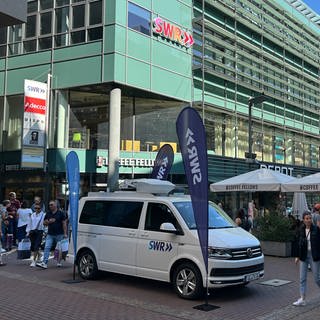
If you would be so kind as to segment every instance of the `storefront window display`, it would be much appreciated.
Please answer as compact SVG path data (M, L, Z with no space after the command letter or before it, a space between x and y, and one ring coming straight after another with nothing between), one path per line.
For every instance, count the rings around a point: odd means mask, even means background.
M107 149L108 137L108 112L109 98L107 95L82 92L70 91L70 98L69 135L69 147L72 148L95 149L101 148L102 149Z
M175 126L176 119L180 111L185 104L178 102L153 99L121 96L121 118L120 149L124 151L156 151L165 143L170 143L176 153L178 150L178 144ZM70 93L69 148L98 149L108 149L109 121L109 96L107 95L79 92L74 91Z

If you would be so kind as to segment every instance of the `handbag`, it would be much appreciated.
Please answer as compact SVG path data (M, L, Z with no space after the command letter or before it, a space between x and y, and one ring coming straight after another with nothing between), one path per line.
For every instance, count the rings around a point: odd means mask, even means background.
M39 230L38 229L43 216L43 212L37 224L35 229L29 231L29 236L33 237Z

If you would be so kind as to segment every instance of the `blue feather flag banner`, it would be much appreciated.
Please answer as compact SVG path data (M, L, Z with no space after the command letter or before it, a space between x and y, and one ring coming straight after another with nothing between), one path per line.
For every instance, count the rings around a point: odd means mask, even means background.
M205 129L201 118L198 112L194 109L190 107L186 107L179 113L176 123L176 128L183 160L185 172L187 178L197 229L200 245L207 273L208 271L208 168L207 149Z
M174 154L172 146L169 144L164 144L159 150L156 157L153 169L151 176L152 179L167 180L170 171L174 160Z
M77 153L72 151L67 154L66 160L67 176L69 188L69 202L70 218L72 229L72 237L74 249L74 256L76 256L77 248L77 241L78 219L78 212L79 192L80 178L79 159Z

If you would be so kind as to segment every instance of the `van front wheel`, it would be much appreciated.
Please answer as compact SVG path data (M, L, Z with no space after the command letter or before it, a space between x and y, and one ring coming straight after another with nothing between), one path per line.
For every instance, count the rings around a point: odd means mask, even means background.
M88 280L95 279L98 273L98 269L95 257L93 253L89 250L84 250L86 251L81 252L78 257L78 271L80 276L84 279Z
M186 262L178 265L174 271L173 276L173 284L175 292L182 298L187 299L195 299L199 297L203 294L203 286L202 277L200 272L198 268L192 263Z

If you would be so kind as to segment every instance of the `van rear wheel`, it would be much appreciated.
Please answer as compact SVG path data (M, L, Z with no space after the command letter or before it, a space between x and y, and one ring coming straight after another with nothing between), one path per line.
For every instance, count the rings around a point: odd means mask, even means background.
M199 297L203 294L203 286L202 277L200 272L198 268L192 263L186 262L178 265L174 271L173 276L173 286L175 291L181 298L188 299L195 299Z
M89 280L94 279L97 277L98 271L97 263L94 255L91 250L86 250L80 253L79 252L78 261L78 271L80 276L84 279Z

